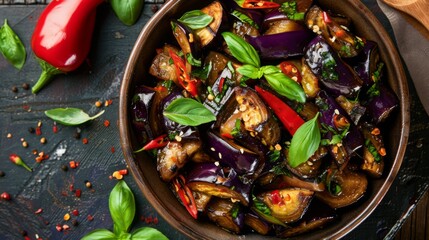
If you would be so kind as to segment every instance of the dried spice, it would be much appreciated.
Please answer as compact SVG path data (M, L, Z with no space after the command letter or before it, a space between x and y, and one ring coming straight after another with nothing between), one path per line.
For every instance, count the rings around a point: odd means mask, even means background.
M11 197L9 193L5 192L3 192L0 196L0 198L8 201L11 200Z

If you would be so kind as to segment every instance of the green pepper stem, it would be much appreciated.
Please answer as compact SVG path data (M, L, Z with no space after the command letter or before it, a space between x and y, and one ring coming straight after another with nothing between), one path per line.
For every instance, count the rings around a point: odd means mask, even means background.
M31 172L33 171L29 166L24 163L21 165L21 166L25 168L27 170Z
M32 88L32 93L36 94L37 93L56 75L64 73L53 66L44 61L40 59L39 58L39 63L42 69L42 72L38 80L34 86Z

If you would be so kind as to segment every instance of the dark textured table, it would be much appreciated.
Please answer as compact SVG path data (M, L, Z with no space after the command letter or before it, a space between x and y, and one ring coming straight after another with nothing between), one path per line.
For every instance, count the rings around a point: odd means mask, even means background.
M22 234L24 230L31 239L78 239L91 230L98 228L113 228L108 209L108 196L116 181L108 178L114 171L126 168L119 144L119 136L117 127L119 90L125 64L140 30L153 14L153 5L160 6L162 1L147 0L143 14L137 23L130 27L121 24L107 4L101 6L98 13L92 48L87 62L75 72L58 76L36 96L30 90L26 90L21 86L26 83L34 85L40 73L40 68L31 51L29 41L36 22L45 5L35 4L47 1L16 1L0 0L0 20L7 18L9 23L21 38L27 50L27 62L20 72L0 57L0 168L6 175L0 178L0 192L7 192L11 194L11 201L0 201L0 239L23 239ZM407 152L398 176L380 206L355 230L348 235L345 239L371 239L392 238L429 186L429 178L426 174L429 170L428 148L429 134L429 120L417 96L410 78L409 83L411 102L411 129ZM127 175L125 179L132 189L136 197L137 211L133 227L149 226L157 228L171 239L187 239L183 235L174 229L161 219L145 199L135 184L131 176ZM107 110L101 117L78 128L58 125L58 132L54 133L53 128L54 122L44 115L44 111L55 107L79 107L92 115L103 109ZM393 37L390 25L374 1L363 1L375 14ZM11 153L17 154L34 169L31 173L12 164L8 159ZM33 150L47 154L49 158L40 163L36 162ZM72 160L80 163L77 168L63 171L60 166L69 164ZM31 133L28 129L36 127L40 121L42 134ZM58 232L55 226L69 224L70 230ZM104 105L98 109L95 105L95 101L101 101ZM68 212L72 218L66 222L63 218ZM44 145L39 142L42 136L48 140ZM85 187L86 180L92 183L92 188ZM82 190L81 197L76 196L76 189ZM23 139L29 145L26 149L22 145ZM74 226L71 220L77 220L80 225ZM76 131L80 131L80 139L75 138ZM79 212L78 216L71 214L76 208ZM112 105L105 106L104 102L110 100ZM110 126L105 126L106 119L110 122ZM82 142L85 138L89 141L86 145ZM17 87L17 92L12 91L13 86ZM93 217L92 221L88 220L89 215Z

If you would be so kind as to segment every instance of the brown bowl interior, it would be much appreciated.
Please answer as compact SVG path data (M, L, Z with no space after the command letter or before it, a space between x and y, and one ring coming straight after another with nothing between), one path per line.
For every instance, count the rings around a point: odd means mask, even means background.
M209 1L188 0L173 0L166 3L146 25L139 36L127 64L120 92L119 121L120 139L123 153L136 182L144 195L161 216L172 226L190 238L199 239L236 239L234 235L227 233L211 223L205 222L198 222L191 217L176 199L165 183L161 181L156 170L156 162L144 154L133 154L133 149L138 149L131 127L129 109L134 87L139 84L144 84L148 75L148 68L155 54L155 49L166 42L171 42L171 28L169 23L171 19L176 18L187 11L200 8L207 5ZM338 238L344 236L359 224L375 209L386 193L394 179L400 167L404 155L409 132L409 98L407 82L400 58L390 38L376 18L361 2L352 0L340 1L321 0L317 3L323 8L352 17L355 31L359 36L378 42L382 60L386 63L387 80L392 88L399 98L400 106L385 128L385 139L389 157L383 178L370 181L369 194L358 204L343 211L339 220L325 228L300 237L307 239ZM262 239L261 235L248 234L245 239Z

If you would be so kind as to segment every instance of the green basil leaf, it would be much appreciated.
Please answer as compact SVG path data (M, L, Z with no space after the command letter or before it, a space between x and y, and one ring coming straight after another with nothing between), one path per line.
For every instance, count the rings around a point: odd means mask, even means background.
M123 232L118 235L120 236L117 236L117 240L132 240L132 235L131 233Z
M237 71L244 76L245 76L251 79L260 79L263 75L264 74L262 70L262 68L258 68L253 66L253 65L246 64L237 68Z
M259 29L259 26L254 22L252 18L251 18L245 14L239 11L235 10L234 9L231 13L231 15L235 17L240 20L240 21L248 24L253 27L257 29Z
M73 126L82 124L86 122L94 119L98 117L104 113L104 110L103 110L97 114L91 117L86 113L82 110L77 108L54 108L56 109L52 109L45 111L45 115L47 116L58 123L69 126Z
M163 114L169 119L180 124L185 125L192 126L196 126L216 120L216 118L213 113L209 110L202 104L194 99L188 98L177 98L170 103L164 111Z
M191 10L193 11L189 11L182 15L178 20L180 22L195 30L203 28L207 26L213 21L213 17L207 14L206 14L200 10Z
M261 63L260 64L260 59L258 54L254 47L244 40L244 39L237 35L231 32L223 32L222 35L223 36L226 43L233 56L239 61L244 64L248 64L259 68Z
M318 124L318 119L319 113L317 113L315 117L301 125L295 133L292 138L288 154L288 161L290 166L294 168L307 161L315 152L319 147L321 141L321 137L320 130Z
M128 186L125 181L119 181L113 189L110 194L109 199L109 207L110 213L114 223L114 230L117 235L123 232L128 232L130 226L134 218L135 214L135 201L134 196L132 192Z
M81 240L115 240L117 239L115 234L112 232L108 230L104 229L96 229L85 235Z
M136 230L136 231L132 233L132 240L149 240L153 239L162 240L168 240L168 238L166 236L156 229L149 227L143 227Z
M5 18L4 25L0 29L0 51L5 58L17 69L22 69L23 66L26 60L26 50L23 44L20 39L17 35L8 24Z
M121 22L129 26L133 25L138 19L140 16L144 5L144 1L142 0L110 0L110 3L114 12Z
M306 99L306 96L304 91L300 85L296 82L281 72L275 72L277 73L265 74L264 75L265 78L269 84L275 91L281 95L293 100L303 103L305 103Z

